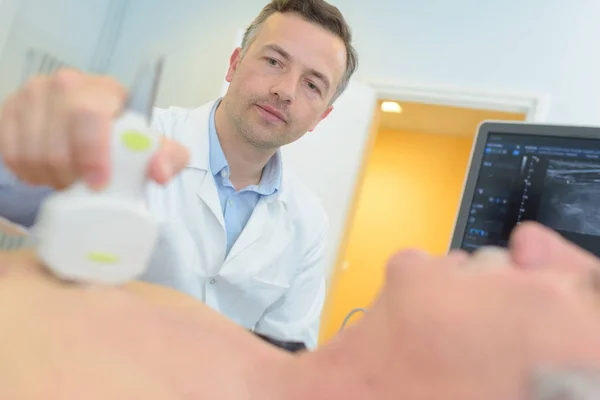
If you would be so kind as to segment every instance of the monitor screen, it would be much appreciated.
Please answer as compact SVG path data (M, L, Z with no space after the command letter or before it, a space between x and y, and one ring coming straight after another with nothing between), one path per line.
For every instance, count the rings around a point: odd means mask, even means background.
M470 252L487 245L506 247L512 229L522 221L534 220L557 231L572 242L600 256L600 140L533 135L490 133L485 147L464 233L461 248Z

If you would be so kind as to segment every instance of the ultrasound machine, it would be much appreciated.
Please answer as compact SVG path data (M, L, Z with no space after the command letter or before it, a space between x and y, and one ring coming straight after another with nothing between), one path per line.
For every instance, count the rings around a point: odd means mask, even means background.
M527 220L536 221L558 232L569 240L600 257L600 128L573 126L545 125L516 122L485 122L480 125L475 138L453 234L450 243L450 249L461 249L471 252L482 246L495 246L506 247L511 232L516 225Z

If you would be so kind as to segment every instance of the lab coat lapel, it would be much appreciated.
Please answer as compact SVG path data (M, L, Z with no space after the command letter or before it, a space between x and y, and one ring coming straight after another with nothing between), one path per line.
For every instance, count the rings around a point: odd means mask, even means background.
M274 262L285 250L290 239L290 222L287 216L287 205L293 196L286 182L285 169L282 174L282 184L278 193L260 200L246 225L226 259L221 274L229 277L232 282L242 280L247 277L259 275L261 271L274 266ZM217 219L225 231L225 225L217 190L210 168L209 155L209 123L210 113L214 102L210 102L192 111L183 123L185 128L173 137L190 150L190 160L186 168L204 171L198 186L197 195ZM241 261L248 259L251 265L245 264Z
M225 230L225 225L218 194L216 186L210 168L209 153L210 149L209 138L209 120L214 101L208 103L192 111L188 117L184 122L184 126L180 133L174 136L175 140L180 142L187 148L190 153L190 159L186 168L200 170L204 172L203 174L198 174L200 178L197 194L202 201L211 211Z
M224 229L225 229L225 224L220 202L215 182L211 173L208 170L204 175L200 184L197 194L203 202L211 211Z
M248 222L237 240L234 244L226 260L222 273L234 281L240 280L252 276L258 276L268 268L278 266L273 263L288 246L291 235L290 220L287 214L288 210L289 194L284 180L278 193L270 197L262 198L258 203Z
M244 250L254 243L264 234L268 227L268 225L272 223L272 217L270 213L269 207L272 206L271 202L263 198L258 203L253 211L249 220L231 249L226 261L228 262L239 256Z

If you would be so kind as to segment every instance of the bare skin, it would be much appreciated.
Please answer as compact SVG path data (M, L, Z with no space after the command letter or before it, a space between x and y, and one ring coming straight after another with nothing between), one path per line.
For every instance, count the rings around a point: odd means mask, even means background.
M0 397L32 399L126 398L165 399L358 399L529 399L537 366L573 366L600 369L600 335L599 296L593 283L598 260L538 226L529 225L518 228L510 253L482 252L472 257L459 253L438 259L415 251L402 252L390 261L385 288L365 318L314 352L293 356L271 347L185 295L160 287L135 283L119 288L84 288L59 282L37 265L35 258L25 252L1 255L0 304L11 304L0 312ZM521 249L518 244L530 240L551 244L556 263L534 250ZM536 267L516 264L513 259L521 257L537 258Z
M180 399L215 398L205 395L212 393L222 398L245 399L248 390L255 391L265 375L274 375L276 369L290 358L287 353L276 351L190 297L163 287L134 282L120 288L83 287L60 282L39 266L31 253L2 254L0 261L0 301L7 306L0 313L2 328L0 335L4 344L0 350L0 398L29 399L105 399L109 398ZM233 377L236 385L228 384ZM213 371L207 376L201 371Z

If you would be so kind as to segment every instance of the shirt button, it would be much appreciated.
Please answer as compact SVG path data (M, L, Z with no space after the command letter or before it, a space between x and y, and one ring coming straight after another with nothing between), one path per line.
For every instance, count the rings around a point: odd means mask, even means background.
M213 278L209 280L209 283L212 285L216 284L217 282L218 281L214 278Z
M233 206L233 201L231 200L229 200L228 203L229 206Z
M229 174L226 170L222 170L221 172L221 176L225 178L226 178L230 175Z

